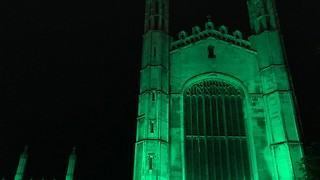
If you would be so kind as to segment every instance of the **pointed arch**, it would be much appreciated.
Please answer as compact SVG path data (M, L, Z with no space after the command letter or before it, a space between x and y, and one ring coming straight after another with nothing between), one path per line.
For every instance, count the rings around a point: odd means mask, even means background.
M187 180L194 180L200 177L205 180L214 179L231 179L235 177L239 179L250 179L253 169L253 162L250 158L253 148L249 147L251 143L247 127L248 115L247 111L248 101L248 92L244 83L238 79L231 76L219 73L206 73L190 78L184 85L182 89L183 99L182 108L184 112L182 124L184 144L185 172L185 176Z

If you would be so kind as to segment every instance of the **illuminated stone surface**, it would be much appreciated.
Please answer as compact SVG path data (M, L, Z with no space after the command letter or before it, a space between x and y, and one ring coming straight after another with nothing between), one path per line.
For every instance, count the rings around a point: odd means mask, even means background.
M66 180L73 180L73 177L75 168L76 156L75 149L76 149L74 146L72 153L70 154L68 168L66 178Z
M28 157L27 151L28 147L26 146L24 151L20 156L20 158L18 166L14 180L22 180L23 178L24 173L26 165L26 164Z
M303 155L302 146L299 137L294 97L286 60L274 2L270 0L247 0L251 26L253 34L248 41L242 39L241 31L235 31L230 35L226 26L215 28L213 22L206 22L204 30L197 26L192 29L192 35L188 35L184 30L179 33L179 40L173 42L168 33L168 0L146 0L145 32L143 42L143 50L135 153L134 174L134 180L192 180L263 179L304 179L303 175L299 170L299 160Z
M14 180L23 180L24 178L24 173L28 157L28 155L27 151L28 147L26 146L24 151L20 156L20 158L17 170L15 176ZM69 162L66 176L65 180L73 180L76 160L76 155L75 150L76 148L74 147L72 152L69 157ZM6 179L4 178L2 178L2 180ZM33 178L29 179L32 180L32 179ZM43 180L45 179L43 178L42 178ZM55 180L54 178L53 180Z

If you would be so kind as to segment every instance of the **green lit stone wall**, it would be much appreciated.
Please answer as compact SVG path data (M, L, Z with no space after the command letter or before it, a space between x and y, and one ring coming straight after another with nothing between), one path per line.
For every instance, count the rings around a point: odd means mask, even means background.
M226 171L221 168L216 168L214 173L220 173L224 177L218 178L206 174L212 174L212 169L208 168L200 176L190 175L190 171L195 172L196 166L190 165L194 155L201 159L205 159L201 154L195 151L191 151L187 139L191 137L186 131L186 117L190 110L185 107L185 96L188 89L197 83L206 81L223 82L232 86L241 92L242 110L241 116L243 120L246 137L247 153L240 156L247 158L242 163L249 163L245 173L235 173L239 179L247 179L247 175L252 179L271 180L304 179L303 175L299 170L298 162L303 156L302 146L300 141L292 84L285 57L285 53L274 0L247 0L251 28L254 35L249 38L249 42L242 39L241 31L234 31L232 36L228 34L228 27L222 26L216 31L212 22L206 22L204 32L198 26L192 29L193 35L189 36L184 32L180 32L178 41L172 42L172 38L168 34L169 0L146 0L145 23L143 41L141 75L134 167L134 180L171 180L234 179L231 168ZM227 115L223 115L225 122L231 122ZM199 163L198 167L209 167ZM236 158L226 157L234 161ZM204 106L204 110L209 108Z
M171 93L181 92L184 84L187 80L195 76L210 72L218 72L226 74L230 76L236 77L245 83L247 87L250 92L259 92L261 88L260 81L258 64L256 56L256 52L239 46L234 45L224 41L209 37L209 38L203 40L191 45L180 48L171 52L170 61L170 74ZM208 58L208 46L214 46L215 50L216 58Z
M190 45L171 51L170 62L171 107L170 116L170 144L171 158L170 165L172 179L177 179L182 178L189 179L189 177L184 177L186 173L186 166L188 159L186 155L186 140L184 123L184 109L183 94L189 85L208 79L228 82L237 86L244 92L245 97L243 101L246 130L248 138L249 158L251 175L253 179L296 179L303 178L301 173L298 169L298 161L303 155L299 135L298 128L296 124L297 119L295 109L287 67L284 62L284 56L279 32L267 32L250 38L253 45L254 51L213 38L207 38ZM216 58L208 58L208 46L214 46ZM267 40L274 40L270 42Z
M274 170L272 174L273 179L304 179L303 175L299 169L299 162L303 155L303 151L299 135L299 129L297 125L297 121L298 119L295 108L295 104L292 90L293 90L290 76L286 62L285 57L281 34L277 29L272 31L266 31L254 36L251 40L256 46L257 51L262 84L262 91L265 108L265 113L268 137L268 144L271 151Z
M146 0L145 9L145 18L142 53L142 59L140 75L140 89L138 113L135 154L133 180L168 180L170 176L170 169L168 165L169 157L169 53L171 38L168 34L169 16L169 0Z
M168 164L169 158L169 81L169 73L168 69L169 59L169 46L171 39L171 37L161 31L155 30L149 30L144 36L143 46L142 65L140 73L140 89L136 139L134 173L134 180L165 180L169 179L169 168Z
M267 167L268 161L264 156L257 156L261 154L265 155L268 150L265 136L266 132L265 122L262 107L258 111L253 111L251 106L253 97L263 103L262 96L256 95L261 93L261 85L259 67L257 59L256 52L243 47L233 45L224 41L213 38L207 38L192 45L177 49L171 52L170 61L170 83L171 87L170 138L170 145L171 155L171 171L172 179L186 178L185 165L188 160L185 153L186 145L184 123L184 118L183 114L185 114L183 107L183 94L189 85L205 80L223 81L234 85L242 91L244 96L243 100L244 108L243 107L245 125L248 136L248 146L250 166L250 173L254 178L259 176L257 165L258 160L261 167ZM214 46L216 58L208 58L208 46ZM268 170L265 176L270 177ZM256 136L252 131L259 132ZM258 124L257 119L263 121Z

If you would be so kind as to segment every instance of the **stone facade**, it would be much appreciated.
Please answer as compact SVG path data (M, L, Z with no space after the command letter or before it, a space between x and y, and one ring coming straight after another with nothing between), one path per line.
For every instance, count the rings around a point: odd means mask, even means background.
M184 31L179 32L179 40L173 41L162 26L149 28L150 23L146 23L143 48L138 118L134 172L134 180L141 180L224 179L304 179L303 175L299 170L299 161L303 156L302 145L299 138L298 117L296 113L295 99L288 69L274 4L273 0L248 0L249 14L253 34L248 40L243 40L241 32L237 30L229 36L227 27L223 26L216 29L211 21L206 23L203 32L199 26L194 27L190 36ZM168 0L151 1L147 0L147 4L151 13L146 13L146 22L150 22L155 17L167 17L165 9L154 10L162 3L167 8ZM168 19L164 18L163 24L168 23Z

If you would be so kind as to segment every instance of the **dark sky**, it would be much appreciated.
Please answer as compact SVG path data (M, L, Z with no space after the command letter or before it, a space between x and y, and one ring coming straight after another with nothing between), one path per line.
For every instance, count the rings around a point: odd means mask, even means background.
M68 158L73 146L77 146L77 157L75 179L132 179L136 121L138 105L139 79L144 13L144 1L115 1L63 0L45 1L41 0L23 1L1 0L0 5L0 172L0 178L13 179L20 155L25 145L29 145L29 157L25 177L38 179L42 177L64 179L66 173ZM320 97L317 86L320 82L320 74L318 67L320 59L316 52L320 45L319 9L320 0L278 0L278 10L288 58L297 97L304 132L303 141L307 144L318 139L320 127L319 123ZM176 0L170 4L170 34L176 39L178 31L185 30L191 34L191 28L196 25L203 27L209 13L216 26L226 25L231 32L237 29L241 30L246 38L250 35L247 9L245 1L233 0L218 1L206 0L198 1L184 0Z

